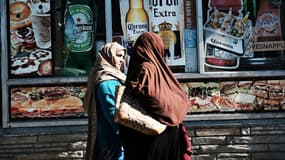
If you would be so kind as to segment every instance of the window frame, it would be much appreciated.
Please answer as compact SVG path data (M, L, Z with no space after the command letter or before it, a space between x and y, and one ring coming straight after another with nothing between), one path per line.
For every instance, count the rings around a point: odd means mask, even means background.
M66 120L62 119L58 120L36 120L15 122L9 120L9 87L13 86L38 85L69 84L87 83L87 77L48 77L32 78L10 79L8 76L8 66L8 43L7 39L8 33L7 22L8 8L9 0L0 1L1 29L1 68L3 68L1 71L2 99L2 128L25 127L54 126L71 125L87 125L87 119L70 119ZM203 35L202 10L202 1L196 1L197 39L198 69L198 73L173 73L180 82L190 82L220 80L230 80L253 79L285 79L285 70L263 71L252 71L230 72L205 72L202 60L203 60L204 46ZM186 116L185 121L208 121L219 120L224 121L236 119L244 120L251 119L272 119L285 118L285 112L275 112L273 113L218 113L196 114L191 114ZM107 31L105 37L107 42L112 42L112 27L111 0L105 0L105 14L106 22L105 26Z

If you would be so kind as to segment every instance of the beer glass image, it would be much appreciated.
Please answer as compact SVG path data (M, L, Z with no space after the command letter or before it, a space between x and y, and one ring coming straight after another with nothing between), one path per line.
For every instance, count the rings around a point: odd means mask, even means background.
M184 38L184 19L183 21L184 16L183 1L172 0L170 1L151 1L149 8L150 22L150 31L156 33L160 36L163 41L164 45L165 56L164 57L166 61L169 66L185 66L185 61Z
M32 4L32 11L33 13L31 17L32 22L32 26L35 36L36 43L39 48L41 48L46 49L51 47L51 33L50 14L50 3L34 3L36 4Z

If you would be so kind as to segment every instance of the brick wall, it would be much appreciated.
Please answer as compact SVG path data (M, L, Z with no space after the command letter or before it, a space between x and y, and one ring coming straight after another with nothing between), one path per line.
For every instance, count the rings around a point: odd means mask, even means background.
M235 125L237 124L233 122L216 125L209 121L208 125L198 126L190 126L188 123L188 134L190 135L193 147L193 160L284 160L285 154L285 125L284 120L276 120L270 121L266 124L266 120L264 121L260 120L260 124L259 122L251 124Z
M188 133L191 138L193 149L193 160L273 160L284 159L285 155L285 119L273 119L275 120L235 121L186 121L185 124L188 129ZM87 134L87 126L65 126L63 127L41 127L0 129L0 160L72 160L84 160Z
M87 126L71 126L69 127L58 127L36 128L26 128L0 129L0 160L56 160L60 159L65 160L83 160L84 158L86 145L87 133Z

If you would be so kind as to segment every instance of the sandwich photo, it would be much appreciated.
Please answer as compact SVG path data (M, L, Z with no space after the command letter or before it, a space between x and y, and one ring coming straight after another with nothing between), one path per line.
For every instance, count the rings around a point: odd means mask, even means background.
M239 93L235 94L232 98L233 98L234 106L236 110L245 111L250 111L255 109L257 103L256 96L251 94L245 93Z
M238 91L238 87L237 84L239 84L235 81L223 81L225 82L221 82L220 85L220 90L221 94L226 95L228 95L236 93Z
M11 107L11 118L42 118L63 117L78 117L86 115L83 108L83 99L86 88L77 86L74 87L19 87L11 89L11 99L10 103Z
M258 80L260 81L255 81L253 85L253 89L252 93L256 95L258 97L260 97L266 99L268 98L268 94L269 88L266 81L262 80Z
M263 102L263 106L264 110L269 111L275 111L280 109L280 102L277 100L265 99Z
M251 91L253 83L253 81L239 81L237 85L238 89L238 92L241 93L249 93Z
M193 83L188 83L189 85L189 92L191 104L191 113L200 112L215 112L219 111L219 108L214 104L212 100L213 96L218 95L219 93L219 85L218 83L210 82L212 83L196 82L191 82Z

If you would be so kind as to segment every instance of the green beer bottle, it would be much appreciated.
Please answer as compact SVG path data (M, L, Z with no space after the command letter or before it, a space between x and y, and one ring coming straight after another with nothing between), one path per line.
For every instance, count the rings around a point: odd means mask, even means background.
M94 54L92 53L94 49L96 22L96 10L95 3L91 0L69 0L66 2L65 15L64 38L65 49L63 53L63 70L60 75L74 76L81 75L88 75L91 68L93 66Z

